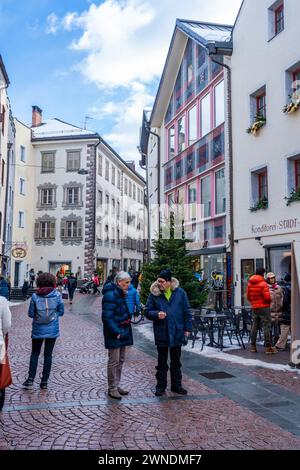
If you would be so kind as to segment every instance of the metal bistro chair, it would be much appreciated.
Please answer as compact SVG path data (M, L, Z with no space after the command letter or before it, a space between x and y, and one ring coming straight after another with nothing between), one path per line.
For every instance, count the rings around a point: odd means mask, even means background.
M243 347L243 349L246 349L244 344L242 335L243 331L243 325L241 324L242 318L242 313L235 314L234 310L230 309L225 309L224 312L227 318L226 323L224 327L226 331L231 344L233 344L232 341L232 337L234 334L236 338L239 345Z
M197 336L199 332L200 334L201 332L201 336L202 344L201 351L203 350L205 343L206 339L206 335L209 334L208 331L208 326L206 322L201 317L202 310L201 309L191 309L192 321L193 329L191 337L192 343L192 348L194 348L195 342L197 339L201 339Z

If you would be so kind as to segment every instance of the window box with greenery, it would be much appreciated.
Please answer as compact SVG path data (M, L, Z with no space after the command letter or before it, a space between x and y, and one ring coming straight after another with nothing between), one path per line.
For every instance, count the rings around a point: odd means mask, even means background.
M284 106L283 111L286 114L291 114L297 111L300 107L300 89L296 91L291 95L289 95L290 101L289 103Z
M268 209L269 205L269 203L268 199L264 197L264 198L261 199L257 201L254 205L255 206L250 207L250 211L253 212L255 212L259 210L263 210Z
M285 197L286 203L287 207L288 206L294 202L296 201L300 201L300 187L297 189L295 189L293 188L290 193L289 197Z
M253 122L246 130L247 133L249 134L256 135L261 128L266 125L266 118L263 116L259 114L256 114L256 115Z

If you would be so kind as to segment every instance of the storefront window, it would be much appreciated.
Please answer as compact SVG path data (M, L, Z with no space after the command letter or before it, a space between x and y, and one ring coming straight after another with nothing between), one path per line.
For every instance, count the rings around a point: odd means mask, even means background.
M285 246L275 246L267 249L267 265L269 270L275 273L277 281L281 281L285 276L287 274L291 273L291 248L290 244Z

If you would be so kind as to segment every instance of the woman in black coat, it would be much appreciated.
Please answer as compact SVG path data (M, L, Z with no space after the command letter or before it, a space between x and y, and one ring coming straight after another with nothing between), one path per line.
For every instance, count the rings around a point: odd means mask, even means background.
M123 395L127 395L129 392L119 387L122 369L125 359L126 347L133 344L133 339L130 321L130 314L126 302L127 293L131 280L130 275L126 272L121 272L117 274L113 283L107 283L103 289L102 312L103 329L105 344L105 348L108 349L108 363L107 367L108 385L108 395L112 398L117 399L121 399Z

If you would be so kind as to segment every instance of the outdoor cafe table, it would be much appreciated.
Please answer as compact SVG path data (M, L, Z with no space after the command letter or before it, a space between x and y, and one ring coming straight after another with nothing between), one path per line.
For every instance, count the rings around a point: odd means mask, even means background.
M226 320L226 315L222 313L209 313L205 314L202 314L200 318L209 320L210 324L210 332L209 334L210 338L210 342L207 346L214 347L221 347L222 350L223 348L223 335L218 335L218 338L219 342L216 342L214 338L214 321L222 320Z

